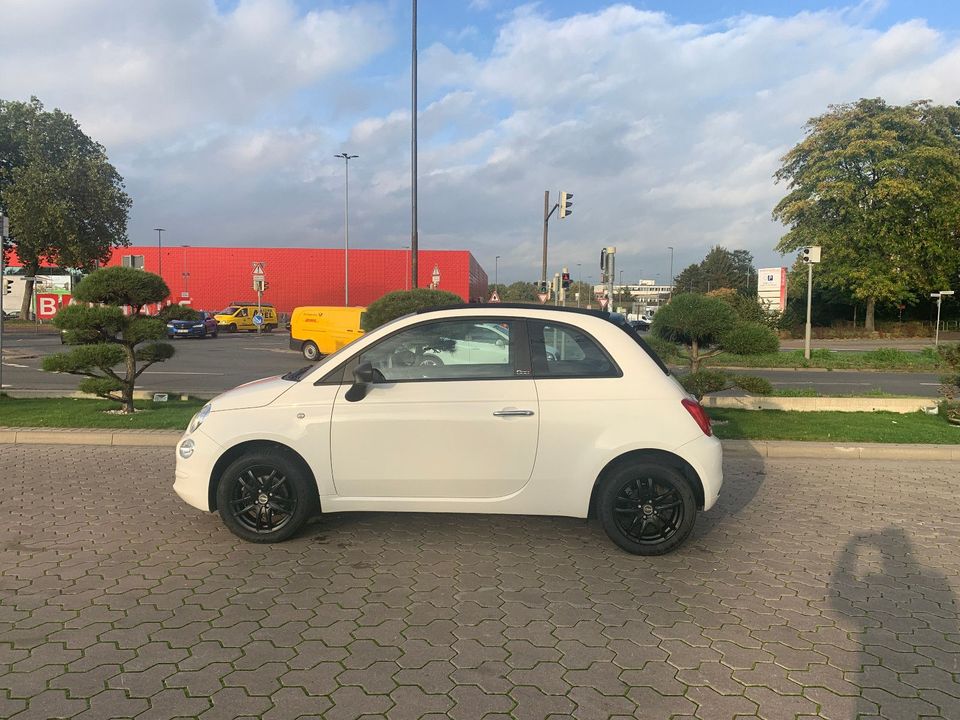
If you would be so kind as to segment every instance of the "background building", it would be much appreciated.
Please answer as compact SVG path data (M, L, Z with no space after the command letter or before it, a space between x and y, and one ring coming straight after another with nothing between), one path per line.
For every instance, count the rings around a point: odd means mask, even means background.
M344 305L344 251L340 249L208 247L169 246L160 250L155 246L116 247L107 265L123 265L161 274L171 290L170 300L205 310L219 310L236 301L256 301L252 280L253 262L262 262L268 288L263 294L263 302L273 304L279 312L288 313L298 305ZM352 306L366 306L387 292L411 288L409 250L351 249L349 256L349 301ZM440 273L439 289L455 293L466 301L487 297L488 276L468 250L422 250L419 254L419 288L430 287L435 267ZM10 259L13 273L18 262L14 255Z

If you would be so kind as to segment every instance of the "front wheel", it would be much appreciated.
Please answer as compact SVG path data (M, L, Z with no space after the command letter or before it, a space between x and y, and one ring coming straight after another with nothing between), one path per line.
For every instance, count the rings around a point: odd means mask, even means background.
M320 355L318 347L313 341L307 341L302 347L302 353L305 358L310 361L316 361Z
M302 469L284 455L269 450L244 455L232 463L222 474L217 490L218 509L222 520L229 530L242 539L258 543L280 542L289 538L301 528L315 509L314 494Z
M236 333L237 331L237 326L235 323L231 323L228 327L228 332L232 333Z
M692 531L697 516L697 503L691 486L675 468L650 463L639 462L618 468L604 478L598 492L597 505L598 514L605 531L612 541L629 553L641 555L661 555L673 551L683 543Z

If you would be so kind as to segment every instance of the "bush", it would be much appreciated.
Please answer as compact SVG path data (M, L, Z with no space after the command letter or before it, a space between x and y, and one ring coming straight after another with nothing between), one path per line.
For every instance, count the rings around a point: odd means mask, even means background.
M779 340L776 333L769 327L757 322L741 322L736 324L723 334L721 344L725 352L744 355L771 353L779 350Z
M726 373L709 370L700 370L700 371L684 375L678 378L681 385L699 401L708 393L723 391L731 387L730 378Z
M644 336L644 340L660 359L665 363L676 362L679 358L680 348L677 344L656 336L651 333Z
M421 288L407 291L397 291L388 293L369 305L363 317L363 329L368 332L392 320L420 310L437 307L463 304L463 298L453 293L445 291Z
M199 319L199 312L191 307L177 304L174 304L163 307L155 317L161 320L165 323L175 320L180 320L195 321Z
M754 376L734 375L732 379L735 386L749 393L766 396L773 394L772 384L765 378Z

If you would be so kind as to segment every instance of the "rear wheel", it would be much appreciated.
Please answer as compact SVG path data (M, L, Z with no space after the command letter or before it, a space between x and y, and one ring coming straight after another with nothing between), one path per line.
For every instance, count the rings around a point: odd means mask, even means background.
M697 516L697 504L692 488L685 478L674 468L645 462L638 462L619 467L608 474L601 482L597 499L597 511L604 529L611 540L628 552L640 555L660 555L673 551L683 543L692 531Z
M264 326L264 332L268 332L266 333L272 332L272 331L276 326L274 325L268 324Z
M229 530L244 540L260 543L278 542L288 539L300 529L315 509L315 495L303 470L285 455L271 451L261 451L244 455L231 464L222 474L217 490L218 509L222 520Z
M302 348L302 353L305 358L310 361L316 361L320 355L318 347L313 341L306 341Z

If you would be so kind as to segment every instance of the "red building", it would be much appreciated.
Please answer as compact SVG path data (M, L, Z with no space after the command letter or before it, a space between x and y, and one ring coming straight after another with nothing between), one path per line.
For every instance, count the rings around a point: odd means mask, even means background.
M171 300L185 302L197 309L218 310L235 301L256 300L252 279L253 262L261 262L268 287L263 296L263 302L273 304L279 312L288 313L298 305L344 305L344 250L338 249L216 247L164 247L160 252L155 245L116 248L107 265L126 265L161 274L171 289ZM410 255L408 250L366 249L351 249L349 255L349 303L353 306L367 306L386 292L410 288ZM419 287L430 287L435 266L440 272L439 289L455 293L467 301L488 296L488 277L471 253L464 250L424 250L419 253Z

